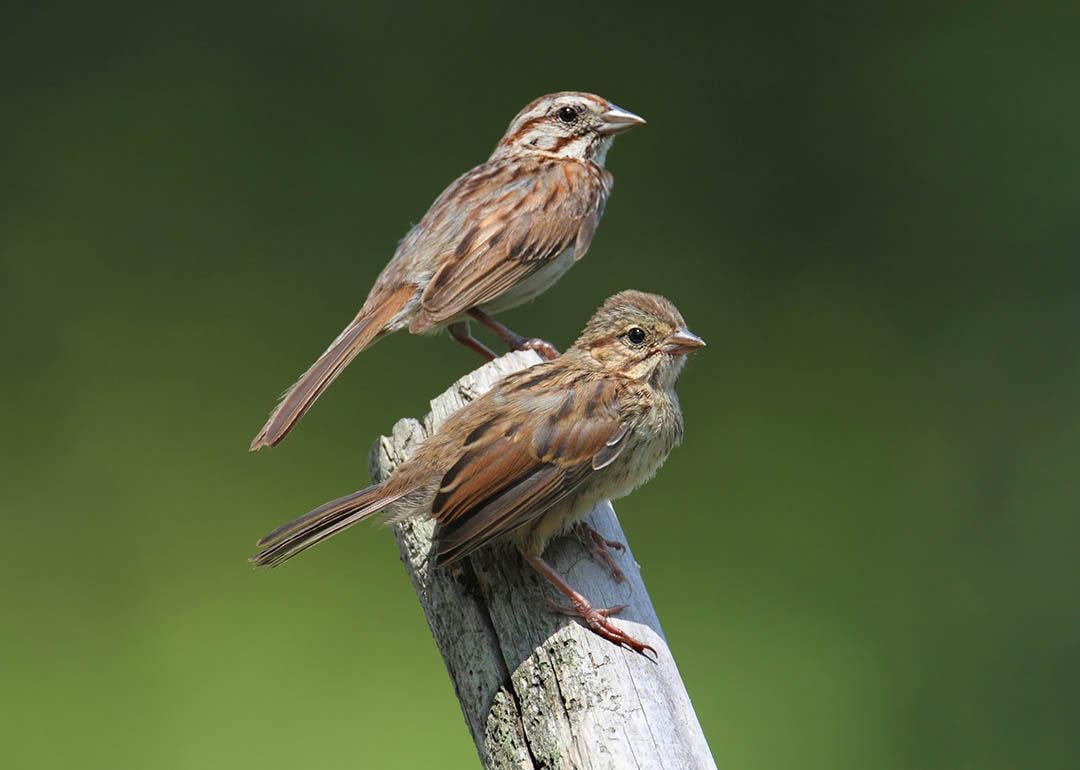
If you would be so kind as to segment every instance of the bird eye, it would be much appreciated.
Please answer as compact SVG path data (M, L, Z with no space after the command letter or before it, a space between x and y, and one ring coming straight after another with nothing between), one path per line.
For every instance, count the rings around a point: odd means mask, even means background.
M634 345L640 345L645 341L646 337L645 331L639 327L632 327L627 331L626 335L629 342Z
M556 112L558 119L565 123L570 124L574 123L578 117L577 111L573 108L565 105Z

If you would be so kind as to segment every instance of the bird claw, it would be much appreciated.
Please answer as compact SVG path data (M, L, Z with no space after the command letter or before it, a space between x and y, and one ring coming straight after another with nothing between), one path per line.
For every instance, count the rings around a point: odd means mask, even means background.
M547 360L553 360L559 357L560 353L556 347L551 343L538 338L522 338L514 348L520 350L531 350L536 352L543 358Z
M595 608L583 600L579 605L576 601L574 607L568 607L547 598L546 603L552 611L581 619L594 633L608 641L620 646L625 646L633 651L646 657L646 651L651 652L654 660L659 659L655 648L640 641L631 636L608 620L610 616L616 615L626 608L626 604L605 608Z
M546 597L545 601L549 609L554 613L575 617L583 617L582 610L575 607L563 605L556 601ZM586 611L593 613L604 618L619 614L627 607L626 603L605 608L594 608L590 605L586 605Z
M591 555L603 562L609 569L615 582L620 583L625 581L625 574L616 564L610 552L615 549L621 553L625 551L626 547L623 543L605 538L594 528L585 522L578 522L576 529L578 538L589 551Z
M543 359L552 360L558 358L560 354L557 348L551 343L538 338L527 338L518 334L496 320L478 308L472 308L467 313L501 338L512 351L527 350L532 350L539 354Z

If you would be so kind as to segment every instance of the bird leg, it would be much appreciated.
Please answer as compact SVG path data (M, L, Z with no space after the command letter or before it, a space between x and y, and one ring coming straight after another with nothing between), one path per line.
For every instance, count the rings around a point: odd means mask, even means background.
M559 356L559 350L549 342L536 338L526 338L514 332L487 314L477 308L473 308L467 312L474 318L501 338L511 350L533 350L546 360L553 360Z
M609 616L617 614L624 609L626 604L608 608L594 608L585 597L568 584L556 571L539 556L523 553L523 556L530 565L564 595L570 600L572 607L566 607L551 601L547 602L554 611L580 618L596 634L617 645L624 645L637 653L644 654L647 649L656 656L656 649L631 637L608 620Z
M590 554L597 558L605 564L611 572L613 579L620 583L625 580L625 576L621 569L617 566L611 553L612 550L625 551L625 545L620 542L606 539L594 528L585 521L580 521L575 526L574 531L581 543L589 550Z
M493 360L498 356L485 345L471 335L468 321L459 321L449 325L448 330L452 338L464 345L489 361Z

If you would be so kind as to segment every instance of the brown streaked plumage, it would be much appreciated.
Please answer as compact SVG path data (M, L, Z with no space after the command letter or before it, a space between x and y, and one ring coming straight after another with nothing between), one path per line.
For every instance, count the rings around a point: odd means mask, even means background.
M322 355L285 394L251 444L251 450L279 443L333 380L360 352L385 335L405 328L411 333L431 333L447 327L454 338L487 358L495 355L469 334L468 319L474 318L497 333L512 348L534 348L550 359L558 354L549 343L519 336L489 316L540 295L587 252L614 182L604 163L614 136L645 121L593 94L561 91L532 101L514 119L487 162L464 174L442 193L417 225L409 231L376 281L360 311Z
M674 387L687 353L705 346L703 341L688 331L678 310L665 298L630 290L611 297L598 310L574 345L562 356L508 376L483 395L454 414L383 482L327 503L264 536L252 563L273 567L359 521L381 513L392 521L427 514L436 520L435 564L449 565L500 539L515 544L529 563L571 600L575 613L601 636L639 651L649 649L607 620L618 608L595 609L541 559L548 540L578 523L598 501L621 498L652 477L683 436L683 421Z

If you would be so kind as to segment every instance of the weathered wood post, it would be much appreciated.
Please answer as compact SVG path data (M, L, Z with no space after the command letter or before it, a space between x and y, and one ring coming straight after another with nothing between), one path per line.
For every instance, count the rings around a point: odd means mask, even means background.
M628 543L625 552L613 554L627 579L621 583L574 538L554 540L545 558L597 606L628 605L616 622L658 651L657 663L598 637L572 619L551 613L544 599L556 598L552 589L509 548L485 549L456 567L436 570L428 557L434 525L428 520L412 520L393 527L400 552L444 660L485 768L531 770L716 768ZM541 361L534 352L513 352L467 375L431 403L431 413L423 420L400 419L389 436L378 439L368 462L375 481L383 479L412 452L416 444L464 404L486 391L499 377ZM609 539L628 542L610 505L600 506L589 516L591 525Z

